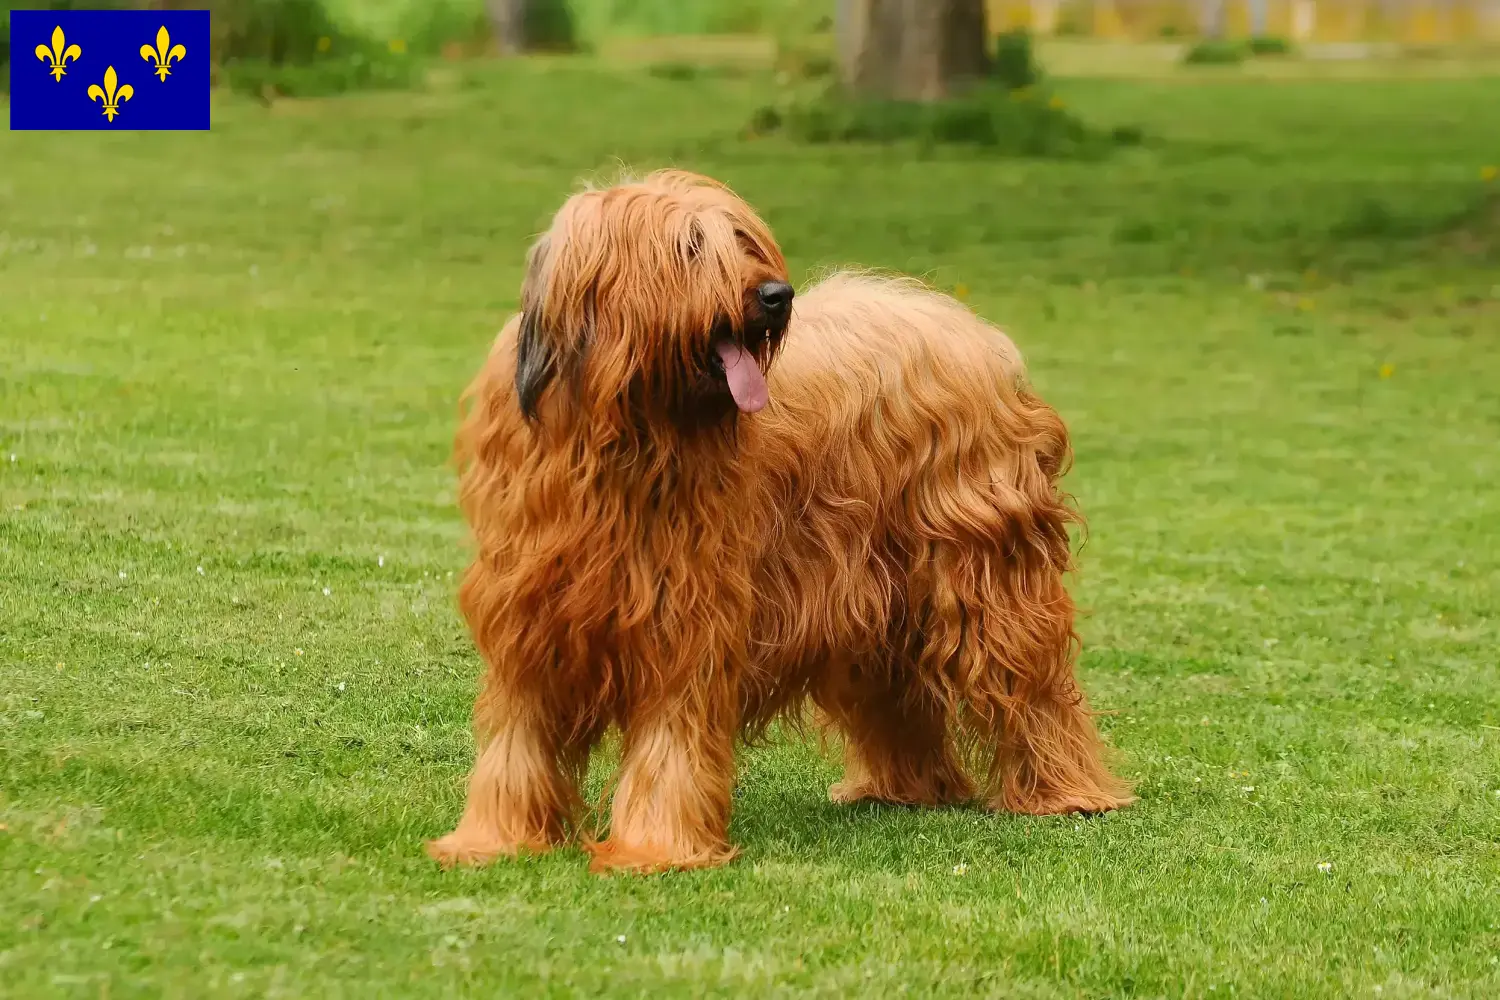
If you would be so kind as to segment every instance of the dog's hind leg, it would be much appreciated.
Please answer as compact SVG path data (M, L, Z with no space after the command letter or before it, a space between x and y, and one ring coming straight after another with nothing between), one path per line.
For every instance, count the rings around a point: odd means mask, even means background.
M1075 677L1075 608L1064 581L1073 564L1069 524L1078 520L1056 483L1068 455L1066 430L1054 412L1031 397L1017 396L1006 415L1013 424L1006 435L979 439L951 465L934 465L916 485L910 522L914 599L927 609L920 662L924 682L944 688L963 711L964 728L987 759L985 800L992 809L1034 814L1107 811L1135 801L1128 786L1105 766L1105 749Z
M853 665L848 671L836 671L814 694L814 702L844 734L844 778L829 788L829 798L837 804L868 800L904 805L935 806L969 801L974 795L973 787L961 766L950 735L946 708L932 693L915 683L915 676L900 676L900 664Z
M1126 783L1111 773L1104 760L1105 749L1074 674L1074 605L1063 585L1063 566L1058 547L1026 544L939 546L935 560L934 593L937 605L948 610L931 621L927 640L947 653L942 678L964 706L964 725L988 758L985 798L989 808L1029 814L1108 811L1135 801Z

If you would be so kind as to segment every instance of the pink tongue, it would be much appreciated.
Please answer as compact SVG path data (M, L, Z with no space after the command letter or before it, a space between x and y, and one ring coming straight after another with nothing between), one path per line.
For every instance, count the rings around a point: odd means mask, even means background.
M729 389L740 410L747 413L757 412L765 406L769 398L768 385L754 357L737 344L722 342L717 347L724 366Z

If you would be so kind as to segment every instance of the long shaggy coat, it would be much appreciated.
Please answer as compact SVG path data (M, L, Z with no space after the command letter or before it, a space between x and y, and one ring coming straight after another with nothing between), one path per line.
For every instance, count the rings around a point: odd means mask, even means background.
M460 607L488 670L473 713L479 748L462 820L428 852L448 865L555 846L573 835L589 751L612 724L624 738L607 839L588 843L596 869L656 870L721 864L735 855L728 838L736 740L780 717L799 721L809 703L843 736L845 771L830 797L932 806L978 800L992 809L1034 814L1109 810L1133 801L1127 785L1108 771L1091 715L1074 678L1074 606L1063 583L1072 565L1069 528L1077 519L1058 483L1071 455L1064 422L1029 386L1015 344L956 300L909 281L840 273L793 297L782 255L765 223L727 188L695 174L668 172L571 197L530 252L520 315L505 326L467 395L470 405L458 436L462 505L478 550L460 588Z

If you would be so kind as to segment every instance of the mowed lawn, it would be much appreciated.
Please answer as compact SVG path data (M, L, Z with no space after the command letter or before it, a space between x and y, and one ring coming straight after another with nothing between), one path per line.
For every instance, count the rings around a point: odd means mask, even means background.
M1500 996L1500 184L1481 177L1500 157L1500 101L1492 80L1312 82L1062 80L1059 93L1091 121L1142 125L1151 142L1101 163L989 160L959 151L809 148L736 134L769 85L731 74L676 80L582 61L466 71L425 91L264 106L225 100L210 134L6 134L0 137L0 994L9 997L672 995L1479 997ZM1081 678L1142 801L1107 818L1039 818L830 805L837 757L793 741L745 752L732 832L744 855L718 872L597 879L577 849L475 871L440 872L421 851L456 820L473 751L467 722L480 665L453 607L466 549L448 461L458 395L516 300L526 243L579 179L677 163L723 177L764 211L799 279L851 261L928 276L1010 330L1075 434L1077 459L1068 484L1091 523L1076 592L1086 610Z

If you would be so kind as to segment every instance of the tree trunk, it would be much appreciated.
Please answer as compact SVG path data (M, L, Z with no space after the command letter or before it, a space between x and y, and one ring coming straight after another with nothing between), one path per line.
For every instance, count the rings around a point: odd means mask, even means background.
M985 0L838 0L837 29L841 79L846 88L857 96L901 100L936 101L953 95L984 75L988 67Z
M511 56L519 54L526 48L525 27L525 12L528 0L486 0L486 8L491 22L494 41L501 55Z
M1269 0L1249 0L1250 28L1252 37L1265 37L1268 29Z
M1219 39L1224 36L1226 15L1224 0L1203 0L1200 6L1200 31L1204 37L1212 39Z

